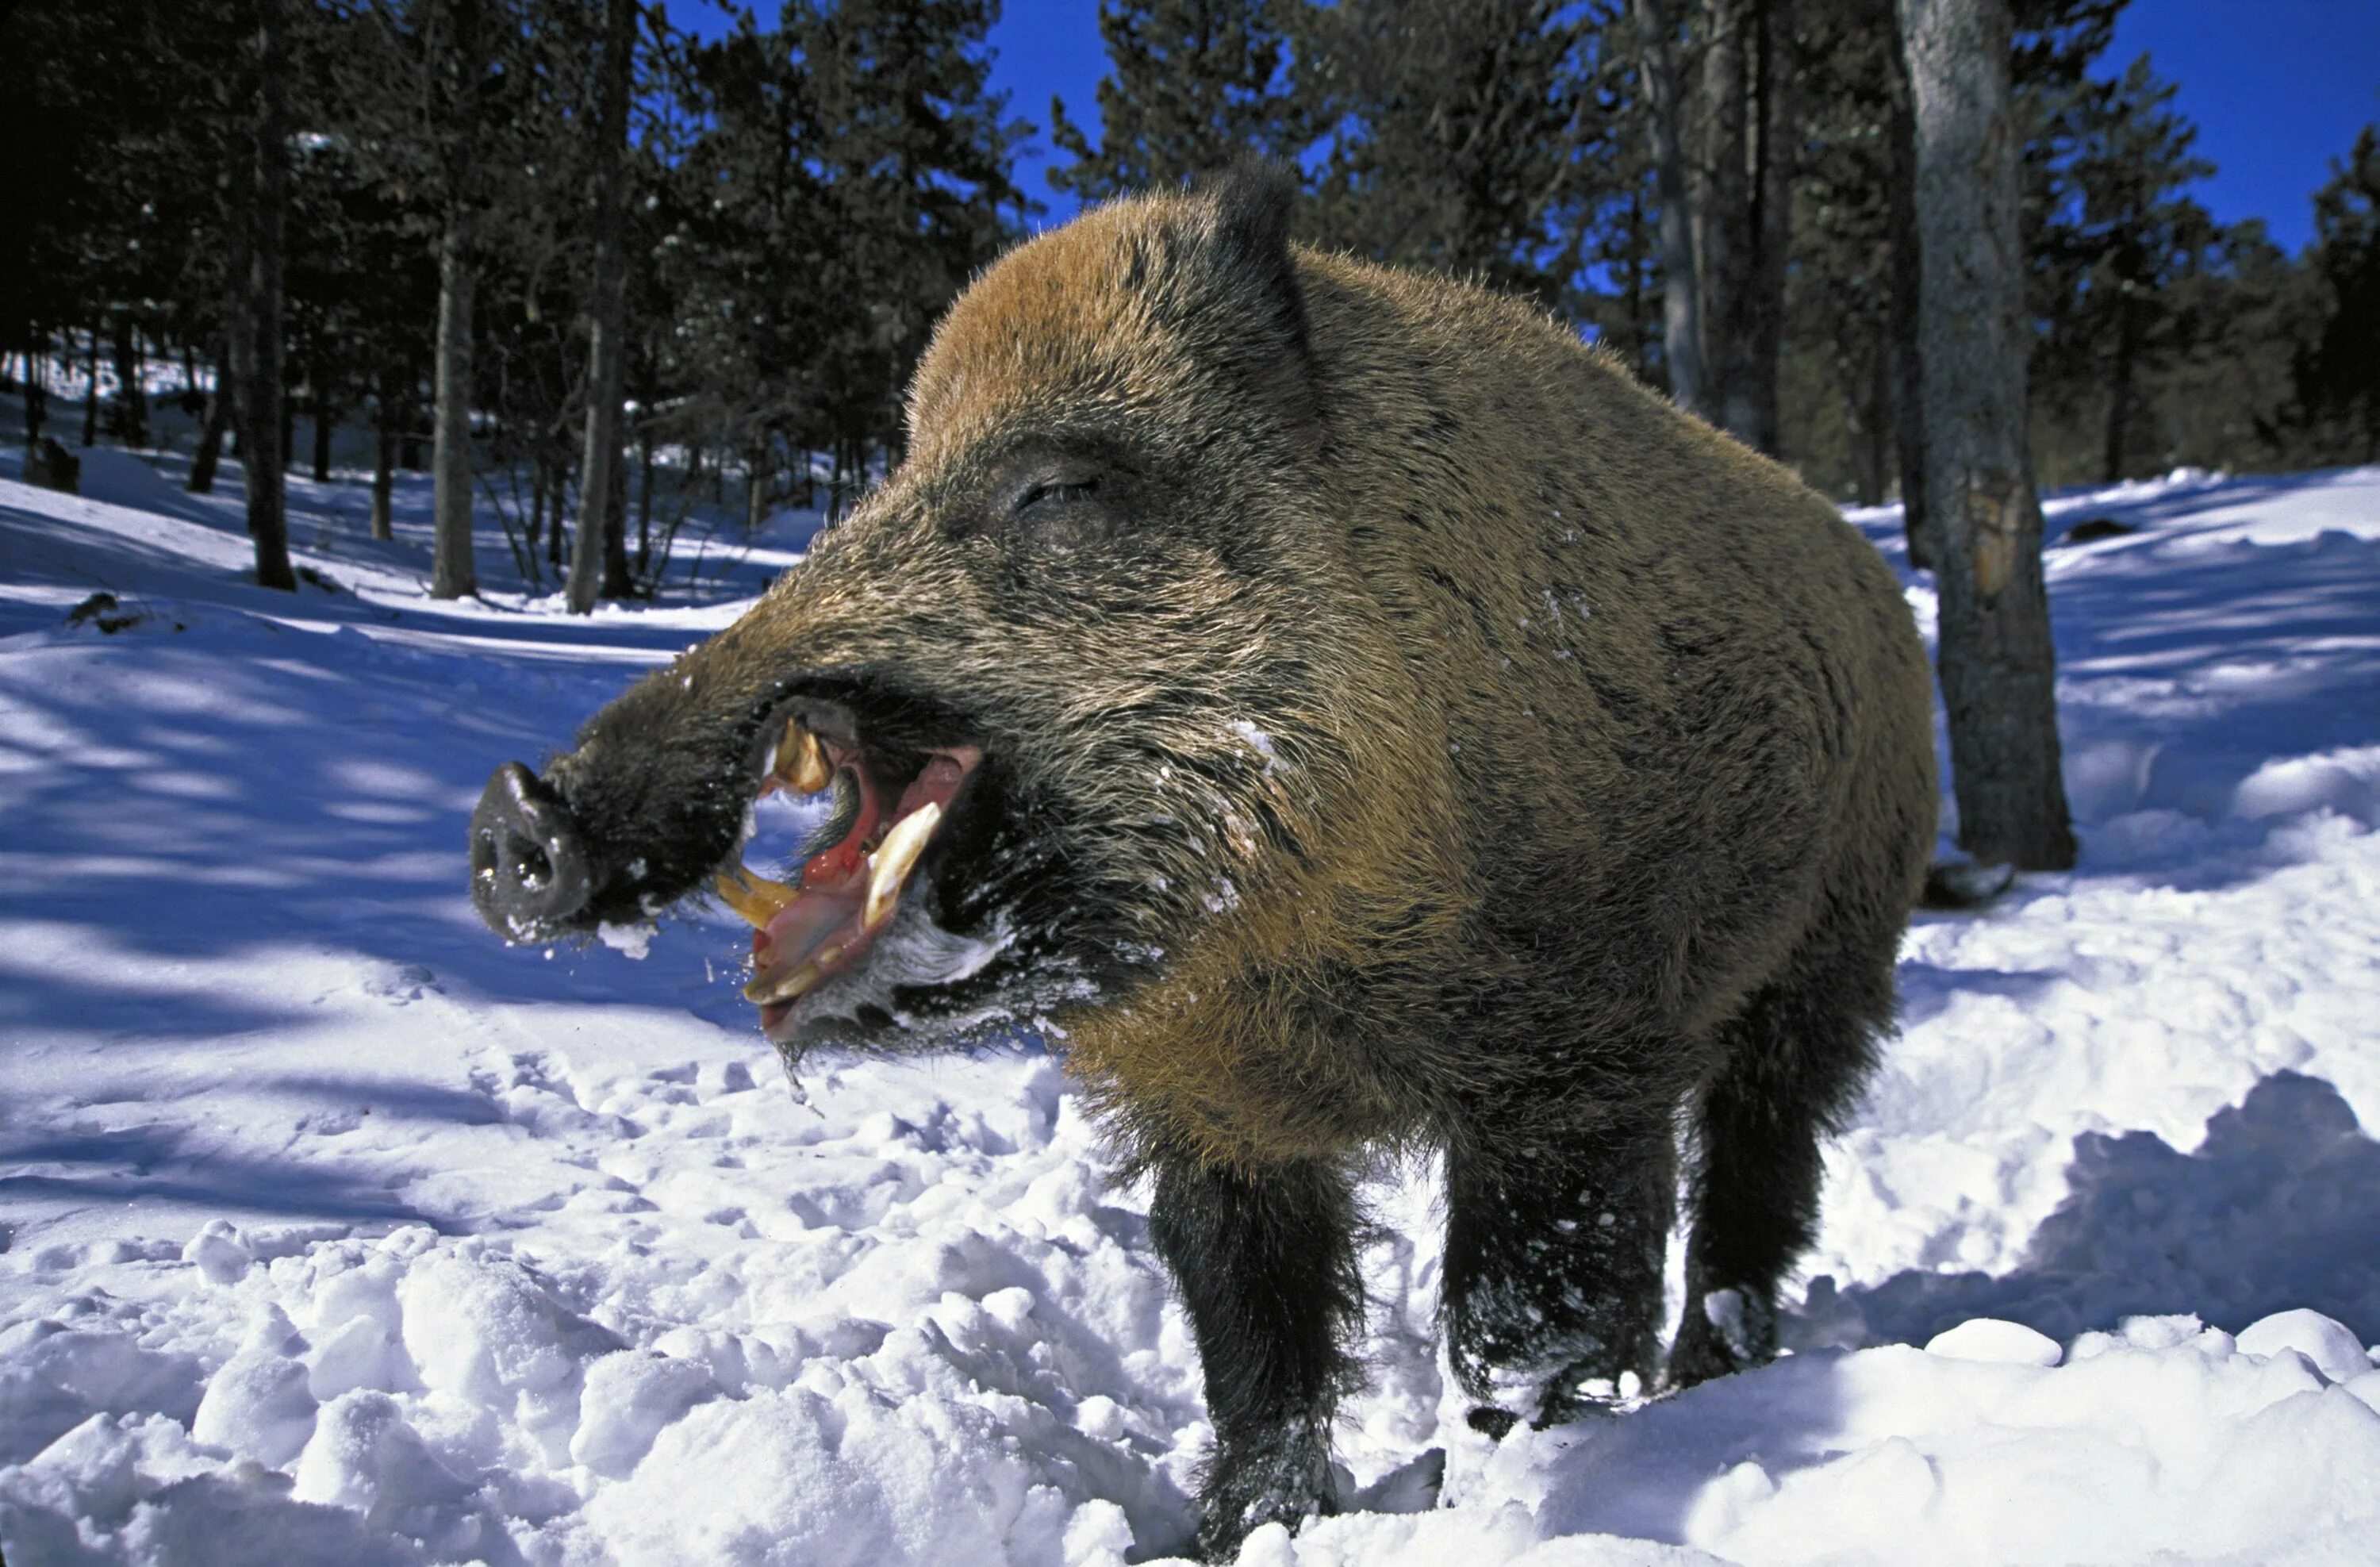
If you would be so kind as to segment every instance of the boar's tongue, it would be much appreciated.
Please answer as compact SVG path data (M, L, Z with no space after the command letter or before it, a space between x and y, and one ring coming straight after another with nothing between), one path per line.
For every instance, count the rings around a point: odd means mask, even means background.
M754 925L753 952L755 977L744 993L763 1008L764 1026L774 1027L796 999L826 978L850 966L873 936L890 922L905 884L955 794L982 755L973 747L933 752L887 813L883 793L861 752L832 747L833 768L855 786L859 799L841 837L806 860L795 886L761 878L742 868L719 877L718 891L727 903ZM773 771L764 789L779 783Z

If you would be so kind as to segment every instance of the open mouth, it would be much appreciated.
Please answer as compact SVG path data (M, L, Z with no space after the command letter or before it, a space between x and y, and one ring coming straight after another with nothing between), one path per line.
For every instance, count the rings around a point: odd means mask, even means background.
M892 924L923 856L948 818L956 797L983 759L981 747L963 745L931 747L905 755L863 747L856 739L822 735L798 713L787 719L762 768L759 797L781 789L809 796L832 789L835 802L826 826L806 845L791 881L770 879L739 863L716 876L715 889L722 900L752 925L752 978L743 993L760 1009L762 1031L772 1039L782 1038L802 998L863 962L871 943Z

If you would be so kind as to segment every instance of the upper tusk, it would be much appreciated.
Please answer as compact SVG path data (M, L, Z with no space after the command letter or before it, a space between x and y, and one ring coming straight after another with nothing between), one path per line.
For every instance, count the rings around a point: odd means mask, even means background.
M938 825L941 812L939 805L929 801L894 823L870 861L869 881L863 911L863 926L872 929L887 918L905 880Z
M796 720L788 718L786 731L776 755L776 773L800 793L812 796L827 788L832 781L832 770L818 738Z
M721 873L715 878L714 886L722 901L757 929L766 929L774 917L800 896L798 889L769 879L756 876L740 866L734 870Z

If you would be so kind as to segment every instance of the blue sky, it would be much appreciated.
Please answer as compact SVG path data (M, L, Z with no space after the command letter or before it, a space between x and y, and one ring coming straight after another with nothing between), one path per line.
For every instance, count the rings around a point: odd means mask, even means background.
M2160 75L2180 84L2179 105L2201 129L2197 151L2219 169L2193 192L2220 221L2264 217L2275 239L2293 251L2312 236L2311 194L2328 178L2330 161L2346 154L2360 126L2380 119L2380 0L2134 0L2121 19L2107 67L2110 73L2144 51ZM1096 126L1095 90L1106 66L1097 27L1098 0L1010 0L994 33L994 86L1012 94L1012 112L1046 129L1050 94L1063 96L1071 117ZM1042 177L1049 155L1045 139L1021 171L1020 184L1051 208L1044 223L1069 216L1073 203ZM707 0L667 0L680 24L713 32L724 24Z

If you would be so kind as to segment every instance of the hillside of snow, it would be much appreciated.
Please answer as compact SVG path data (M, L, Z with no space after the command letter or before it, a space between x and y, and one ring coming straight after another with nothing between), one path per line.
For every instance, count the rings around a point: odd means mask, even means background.
M742 923L676 917L645 948L508 949L485 933L465 895L464 820L492 767L541 758L635 674L729 621L808 532L706 550L655 603L577 618L501 579L477 602L427 599L426 490L403 479L395 543L368 540L361 476L291 483L298 595L249 588L236 468L216 498L184 495L176 462L88 451L82 499L24 487L0 457L0 1549L8 1563L1112 1563L1183 1549L1205 1424L1195 1355L1146 1236L1146 1192L1101 1180L1099 1141L1056 1059L1038 1049L898 1063L820 1057L791 1090L735 990ZM1345 1514L1247 1541L1246 1563L2370 1561L2380 1517L2380 468L2247 480L2192 475L2052 498L2050 531L2110 521L2048 548L2068 775L2084 854L2073 874L2029 877L1984 914L1921 917L1904 945L1904 1027L1829 1166L1826 1216L1777 1365L1598 1422L1491 1442L1468 1429L1429 1338L1438 1253L1427 1171L1385 1172L1372 1190L1373 1387L1344 1411ZM1899 565L1897 511L1852 514ZM506 557L491 520L482 570Z

